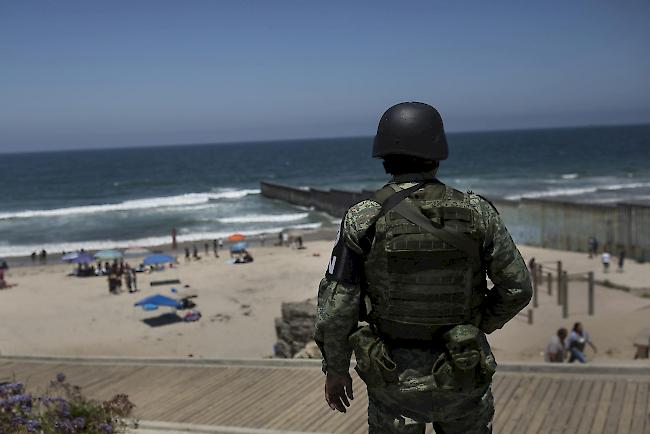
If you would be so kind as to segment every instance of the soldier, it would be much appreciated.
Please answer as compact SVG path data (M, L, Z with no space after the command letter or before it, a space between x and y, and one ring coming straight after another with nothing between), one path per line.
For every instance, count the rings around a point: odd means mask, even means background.
M370 199L351 206L343 219L331 259L318 291L318 315L315 338L324 356L323 369L326 374L325 397L330 409L345 412L353 395L349 366L352 351L356 358L356 370L367 386L369 402L368 413L369 433L424 434L426 423L432 423L437 434L490 433L494 411L490 384L497 365L484 335L501 327L527 305L533 293L526 265L493 204L476 194L457 191L436 179L439 162L447 158L448 150L441 117L433 107L422 103L400 103L388 109L381 118L373 147L373 157L381 158L386 171L393 179ZM486 273L495 285L487 288Z

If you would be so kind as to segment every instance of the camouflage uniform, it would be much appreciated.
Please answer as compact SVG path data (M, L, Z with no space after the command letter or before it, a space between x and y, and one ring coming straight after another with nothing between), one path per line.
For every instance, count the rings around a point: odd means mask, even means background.
M494 411L490 383L496 364L484 335L501 327L529 303L532 291L527 267L496 210L489 202L474 194L464 195L468 200L470 207L477 217L475 234L480 250L480 262L472 270L472 285L478 289L471 311L471 324L456 326L455 331L461 335L474 333L481 357L481 366L468 387L445 386L445 378L458 379L447 364L436 368L446 352L446 344L440 337L424 342L381 339L390 360L396 367L391 373L393 380L369 381L367 370L363 376L364 366L368 363L361 354L356 354L357 370L368 385L369 404L368 413L369 430L370 434L389 433L424 433L425 423L431 422L438 433L491 433L491 422ZM362 284L353 284L337 281L327 276L320 283L318 295L318 315L315 337L324 354L324 371L344 375L348 373L355 335L359 325ZM374 200L365 200L351 207L346 214L340 235L348 248L362 256L366 267L373 239L374 228L382 207ZM407 188L422 180L434 178L432 173L395 176L391 182L402 188ZM433 196L445 194L444 183L427 187ZM485 283L485 273L495 285L489 291ZM438 377L432 378L432 373L437 369ZM360 333L372 334L368 329ZM378 347L370 351L381 351Z

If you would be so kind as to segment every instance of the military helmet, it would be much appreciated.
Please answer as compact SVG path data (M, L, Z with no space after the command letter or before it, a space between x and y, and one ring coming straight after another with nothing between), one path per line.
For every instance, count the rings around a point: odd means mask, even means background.
M448 147L441 117L438 111L433 107L427 104L418 102L403 102L389 108L382 116L379 122L377 133L374 139L372 157L380 158L390 155L407 155L425 159L437 161L447 159L448 155Z

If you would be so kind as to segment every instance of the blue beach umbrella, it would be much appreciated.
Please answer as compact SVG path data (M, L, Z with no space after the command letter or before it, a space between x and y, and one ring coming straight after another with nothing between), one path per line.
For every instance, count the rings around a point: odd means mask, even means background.
M144 258L143 264L147 266L152 265L156 265L175 262L175 258L173 256L162 254L153 254Z
M237 242L239 243L235 243L230 246L230 252L235 253L244 251L248 247L248 243L244 242Z
M108 250L102 250L94 254L95 258L100 259L118 259L123 257L123 253L118 250L115 250L112 249Z
M83 252L85 253L80 253L73 259L70 261L76 264L81 264L94 262L95 259L93 255Z

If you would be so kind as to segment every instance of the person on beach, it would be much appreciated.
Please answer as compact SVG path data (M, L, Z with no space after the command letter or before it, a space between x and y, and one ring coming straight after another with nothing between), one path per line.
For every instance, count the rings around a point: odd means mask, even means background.
M208 242L204 242L204 252L206 257L208 256L209 252L209 244Z
M565 343L568 333L567 328L561 328L557 331L556 335L552 336L547 346L544 356L545 361L551 363L563 363L565 359L566 353L566 347Z
M36 251L33 251L30 256L31 257L31 261L33 265L36 261L37 254Z
M595 240L593 236L592 236L588 238L588 256L590 259L593 258L594 254L595 254L595 250L594 246Z
M171 231L172 245L172 249L175 250L177 249L177 231L175 227L173 227Z
M184 248L185 256L185 261L188 262L190 261L190 251L188 247L186 247Z
M131 268L131 278L132 282L133 292L137 292L138 291L137 282L137 274L135 268Z
M124 282L127 289L129 293L133 293L132 286L132 277L131 268L129 264L127 263L124 268Z
M213 253L216 258L219 258L219 256L218 249L219 251L218 243L217 239L214 239L212 245L213 243Z
M448 149L441 117L435 108L425 104L409 102L390 107L381 118L373 146L373 157L382 158L386 172L392 175L392 180L369 199L353 205L344 216L327 269L318 289L318 305L315 338L323 356L323 370L326 374L324 398L331 409L345 412L353 398L352 381L349 371L351 354L355 353L356 369L368 389L368 420L370 433L423 434L427 423L432 423L437 433L491 434L494 409L491 382L497 365L485 335L502 327L530 302L532 287L526 264L494 206L479 195L454 189L436 178L439 161L447 159ZM494 286L487 288L486 277L490 278ZM370 324L359 327L359 319Z
M115 283L116 277L116 270L117 272L116 268L114 273L112 268L110 268L108 274L107 279L109 290L109 294L115 294L116 292L116 281Z
M624 264L626 256L626 251L623 249L622 248L619 252L618 263L618 270L619 272L623 272Z
M42 264L46 264L47 262L47 251L44 249L43 248L40 254L40 261Z
M586 363L585 348L587 344L592 348L595 353L597 353L597 349L591 340L589 333L584 330L582 324L577 321L574 325L567 342L567 346L570 354L569 363L572 363L577 360L581 363Z
M611 256L607 248L605 248L602 254L602 258L603 270L604 273L608 273L610 262Z
M193 257L195 260L199 260L200 258L198 254L198 249L195 243L194 245L193 243L192 248Z

